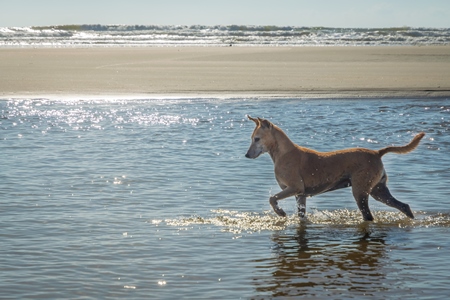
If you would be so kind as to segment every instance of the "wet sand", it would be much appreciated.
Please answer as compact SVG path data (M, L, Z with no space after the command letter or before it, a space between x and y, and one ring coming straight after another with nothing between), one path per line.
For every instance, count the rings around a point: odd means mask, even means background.
M192 47L118 48L26 49L0 49L0 96L4 98L62 96L121 96L150 97L167 96L261 97L308 97L331 98L346 97L350 98L391 97L403 98L450 97L450 46L388 46L384 47Z

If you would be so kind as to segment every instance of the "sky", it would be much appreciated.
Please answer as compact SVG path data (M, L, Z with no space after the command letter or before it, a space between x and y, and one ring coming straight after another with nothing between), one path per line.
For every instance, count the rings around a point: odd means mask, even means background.
M0 27L15 27L53 25L82 24L177 25L266 25L289 26L363 27L402 27L400 26L450 28L450 0L308 0L150 0L0 0Z

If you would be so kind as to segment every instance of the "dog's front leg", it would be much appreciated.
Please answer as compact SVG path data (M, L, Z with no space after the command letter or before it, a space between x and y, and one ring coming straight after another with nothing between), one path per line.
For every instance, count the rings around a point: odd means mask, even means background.
M278 201L295 195L299 192L295 189L291 187L290 187L286 187L284 190L271 197L269 201L274 211L280 216L284 217L287 215L286 214L283 209L281 209L278 205Z
M305 196L301 194L298 194L295 196L296 198L298 210L298 215L301 219L305 218L306 212L306 196Z

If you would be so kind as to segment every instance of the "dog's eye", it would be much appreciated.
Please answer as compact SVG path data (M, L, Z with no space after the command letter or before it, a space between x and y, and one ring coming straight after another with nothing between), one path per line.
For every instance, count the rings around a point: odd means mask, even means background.
M259 137L255 137L254 140L256 142L257 142L261 139Z

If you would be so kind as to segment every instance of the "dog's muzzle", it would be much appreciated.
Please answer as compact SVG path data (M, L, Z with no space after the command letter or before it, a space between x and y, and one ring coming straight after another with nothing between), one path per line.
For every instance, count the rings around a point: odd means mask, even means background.
M259 155L254 156L256 155L251 155L250 152L247 152L245 155L245 157L250 159L254 159L259 156Z

